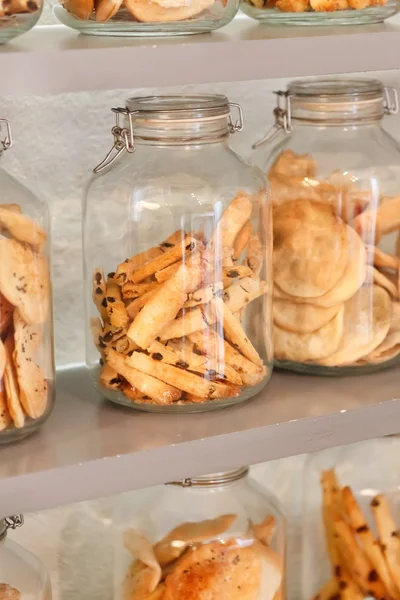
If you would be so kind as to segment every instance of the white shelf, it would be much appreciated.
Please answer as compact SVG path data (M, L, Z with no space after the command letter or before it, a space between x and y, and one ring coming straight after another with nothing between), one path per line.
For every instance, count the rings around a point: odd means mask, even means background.
M190 415L166 415L146 414L120 408L98 398L83 367L60 372L58 377L57 404L53 415L41 431L21 443L0 448L0 518L15 512L30 512L73 502L100 497L149 486L180 478L217 471L303 453L398 432L400 415L399 384L400 369L364 376L337 378L302 376L286 373L275 373L269 385L255 400L222 411Z
M255 80L273 78L396 69L400 67L400 20L396 17L380 25L341 27L294 27L284 28L263 26L240 14L230 25L212 34L164 38L119 38L84 36L63 26L40 27L0 48L0 67L8 94L52 94L83 91L157 86Z

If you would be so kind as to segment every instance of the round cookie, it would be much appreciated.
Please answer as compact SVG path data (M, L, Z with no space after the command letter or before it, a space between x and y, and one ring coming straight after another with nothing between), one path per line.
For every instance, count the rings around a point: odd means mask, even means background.
M284 329L298 333L310 333L319 329L329 322L337 313L340 309L342 305L340 304L327 308L305 303L300 304L288 300L275 298L273 302L273 319L275 324Z
M275 281L280 288L288 294L305 298L312 298L321 296L333 287L343 275L347 262L347 254L348 248L346 230L344 223L336 214L334 208L326 204L305 200L296 200L276 207L273 214L273 264Z
M180 21L192 18L213 5L216 0L193 0L185 6L177 7L165 8L155 3L148 0L125 0L125 4L129 11L138 21L151 23Z

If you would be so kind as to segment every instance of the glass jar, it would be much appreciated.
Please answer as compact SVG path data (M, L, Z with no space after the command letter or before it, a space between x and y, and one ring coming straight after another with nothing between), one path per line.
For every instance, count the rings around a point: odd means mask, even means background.
M87 364L94 381L104 396L115 402L147 411L201 411L227 406L249 398L262 389L271 373L270 292L267 286L271 258L270 205L266 191L266 181L261 172L245 163L228 146L229 134L242 129L241 109L238 122L233 125L230 108L227 97L217 96L176 96L133 98L127 101L127 109L115 109L118 124L113 129L114 147L97 168L87 190L83 224L87 319Z
M135 494L125 495L115 513L114 596L116 600L137 600L145 597L170 599L185 598L200 600L221 598L255 600L285 599L285 553L286 525L278 500L248 478L248 468L189 479L165 485L163 490L146 490L135 503Z
M398 483L400 444L399 438L382 438L326 450L310 455L306 462L304 473L301 564L301 599L306 600L317 598L332 598L337 595L351 598L376 597L397 598L399 593L398 553L399 549L398 528L400 524L400 492ZM350 557L348 551L351 546Z
M272 25L313 26L325 25L330 26L355 25L380 23L399 12L399 0L242 0L241 7L242 11L251 17L263 23Z
M18 544L7 538L7 530L19 527L23 524L23 517L21 516L10 517L0 521L0 596L1 600L51 600L51 588L50 581L42 563L35 556Z
M49 416L54 403L54 366L51 286L49 268L49 214L47 204L36 196L4 169L0 167L0 187L2 191L0 210L0 372L1 379L0 394L0 444L23 438L37 429ZM3 119L0 126L7 130L0 147L0 157L12 144L9 122Z
M286 92L279 92L275 126L265 138L255 145L254 162L269 176L273 205L274 239L273 261L274 271L273 309L275 358L279 366L299 371L321 374L344 374L381 369L397 363L400 350L399 266L400 262L400 146L382 128L383 115L398 113L397 92L384 88L380 81L339 79L293 81ZM272 150L264 142L278 139Z
M92 0L56 0L53 9L55 16L64 24L85 34L116 36L159 36L192 34L209 32L223 27L233 19L239 8L239 0L100 0L96 2Z
M0 44L3 44L20 35L28 31L34 27L40 18L44 4L43 0L3 0L0 12Z

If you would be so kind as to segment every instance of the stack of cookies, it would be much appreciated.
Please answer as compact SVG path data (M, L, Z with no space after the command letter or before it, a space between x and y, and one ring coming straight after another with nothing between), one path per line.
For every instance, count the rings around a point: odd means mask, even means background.
M388 254L375 245L400 228L400 197L383 198L376 209L365 191L353 189L346 179L335 173L327 180L317 181L315 160L309 155L299 156L290 151L284 151L270 171L274 204L273 215L274 238L273 263L274 273L273 306L275 358L279 360L322 365L328 367L382 363L400 354L400 321L399 284L400 262L397 254Z
M0 397L0 432L10 427L23 428L27 419L39 419L44 413L48 404L48 393L46 377L41 367L37 364L38 359L49 358L42 344L43 338L42 329L49 316L50 294L50 281L47 261L43 254L43 249L46 239L46 233L34 222L22 213L18 205L4 205L0 206L0 257L0 376L1 380Z
M256 302L266 293L266 282L260 278L264 259L262 243L257 233L252 231L251 217L258 198L252 199L245 193L239 193L228 205L209 240L205 239L203 232L178 230L158 245L127 259L105 278L102 268L95 269L93 276L93 301L100 315L91 319L93 340L101 355L100 382L103 388L121 392L134 403L164 405L198 403L233 398L246 393L246 389L261 385L267 372L259 351L248 337L245 324L248 313L262 325L263 302ZM258 327L257 344L265 338Z

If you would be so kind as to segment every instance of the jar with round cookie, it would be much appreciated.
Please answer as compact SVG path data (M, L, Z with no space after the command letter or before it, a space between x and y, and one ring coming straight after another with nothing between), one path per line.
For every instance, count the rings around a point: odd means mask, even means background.
M51 288L49 258L49 211L46 203L37 197L2 167L0 171L0 184L2 191L2 200L0 206L0 414L0 445L24 438L36 430L49 416L54 404L54 363ZM12 146L10 124L2 118L1 123L0 157Z
M382 127L383 116L398 113L397 91L384 87L380 81L365 79L331 78L290 82L288 89L277 93L276 124L263 139L254 144L253 161L269 176L273 206L273 308L275 361L278 366L294 370L325 375L360 373L381 369L398 363L400 352L400 146Z
M189 598L193 600L216 600L223 598L242 600L276 600L285 598L285 557L286 523L278 500L249 478L247 467L232 471L177 481L159 488L125 495L116 507L112 526L114 531L114 600L137 600L144 598L171 600L178 598Z
M114 36L159 36L182 35L211 32L224 26L234 18L239 8L239 0L89 0L53 0L53 13L62 23L84 34Z
M250 398L262 389L270 377L272 358L270 271L272 237L269 196L262 173L244 162L228 146L229 136L243 127L240 106L229 103L224 95L143 97L128 99L125 108L115 109L118 124L113 128L114 146L98 168L88 187L84 210L84 250L87 318L87 364L93 380L103 396L115 402L142 410L156 412L197 412L221 408Z
M52 595L50 581L44 566L38 558L19 544L10 539L8 533L23 525L23 518L21 514L3 519L0 519L0 600L51 600Z
M44 0L1 0L0 5L0 44L4 44L11 40L28 31L34 27L40 18L44 4Z

